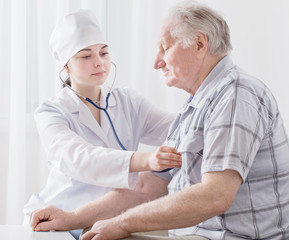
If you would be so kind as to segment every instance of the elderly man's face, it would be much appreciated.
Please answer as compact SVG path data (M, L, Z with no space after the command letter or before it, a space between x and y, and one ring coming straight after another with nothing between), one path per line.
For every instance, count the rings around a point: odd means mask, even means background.
M164 26L160 36L159 46L158 52L156 58L154 66L155 69L162 69L166 78L166 83L168 86L172 86L186 90L188 92L192 92L198 79L199 72L201 64L201 59L198 58L197 52L197 48L195 44L187 48L183 48L180 42L175 39L171 38L169 31L168 32L169 27Z

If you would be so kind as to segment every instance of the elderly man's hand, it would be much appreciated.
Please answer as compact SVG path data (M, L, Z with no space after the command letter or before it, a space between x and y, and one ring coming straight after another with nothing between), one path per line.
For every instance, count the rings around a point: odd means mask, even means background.
M120 239L125 238L131 236L129 235L131 234L121 227L120 216L113 218L96 222L93 226L91 230L87 232L82 236L81 240L107 240Z
M30 225L33 231L39 231L60 230L68 230L73 229L72 224L74 222L75 218L75 214L72 212L67 212L57 208L53 206L50 206L45 208L36 210L31 213L30 218Z

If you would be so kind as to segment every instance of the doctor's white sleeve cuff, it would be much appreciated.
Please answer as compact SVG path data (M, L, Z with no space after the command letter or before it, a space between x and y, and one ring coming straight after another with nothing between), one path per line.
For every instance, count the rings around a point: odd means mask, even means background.
M137 183L138 179L138 172L132 172L134 173L129 173L128 180L128 185L129 189L132 189L130 190L134 189Z
M130 172L130 161L132 156L134 152L135 151L127 151L125 152L126 157L123 160L123 167L122 172L124 172L126 173L125 177L127 180L127 187L130 189L134 189L135 185L136 186L138 179L138 173L136 172Z

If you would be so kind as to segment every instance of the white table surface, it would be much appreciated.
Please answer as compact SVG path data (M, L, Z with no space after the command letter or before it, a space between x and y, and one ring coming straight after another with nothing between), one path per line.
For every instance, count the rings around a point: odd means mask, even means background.
M4 240L15 240L19 239L24 240L75 240L71 235L69 232L62 232L58 231L52 232L33 232L29 226L19 225L0 225L0 238Z

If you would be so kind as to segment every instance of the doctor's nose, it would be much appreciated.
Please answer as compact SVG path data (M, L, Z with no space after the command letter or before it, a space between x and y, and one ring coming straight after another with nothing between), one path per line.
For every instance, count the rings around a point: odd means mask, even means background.
M161 56L161 55L162 54L158 53L155 60L154 67L156 70L164 67L166 64L162 57Z
M104 61L103 60L101 57L95 57L93 63L95 67L97 67L102 66Z

